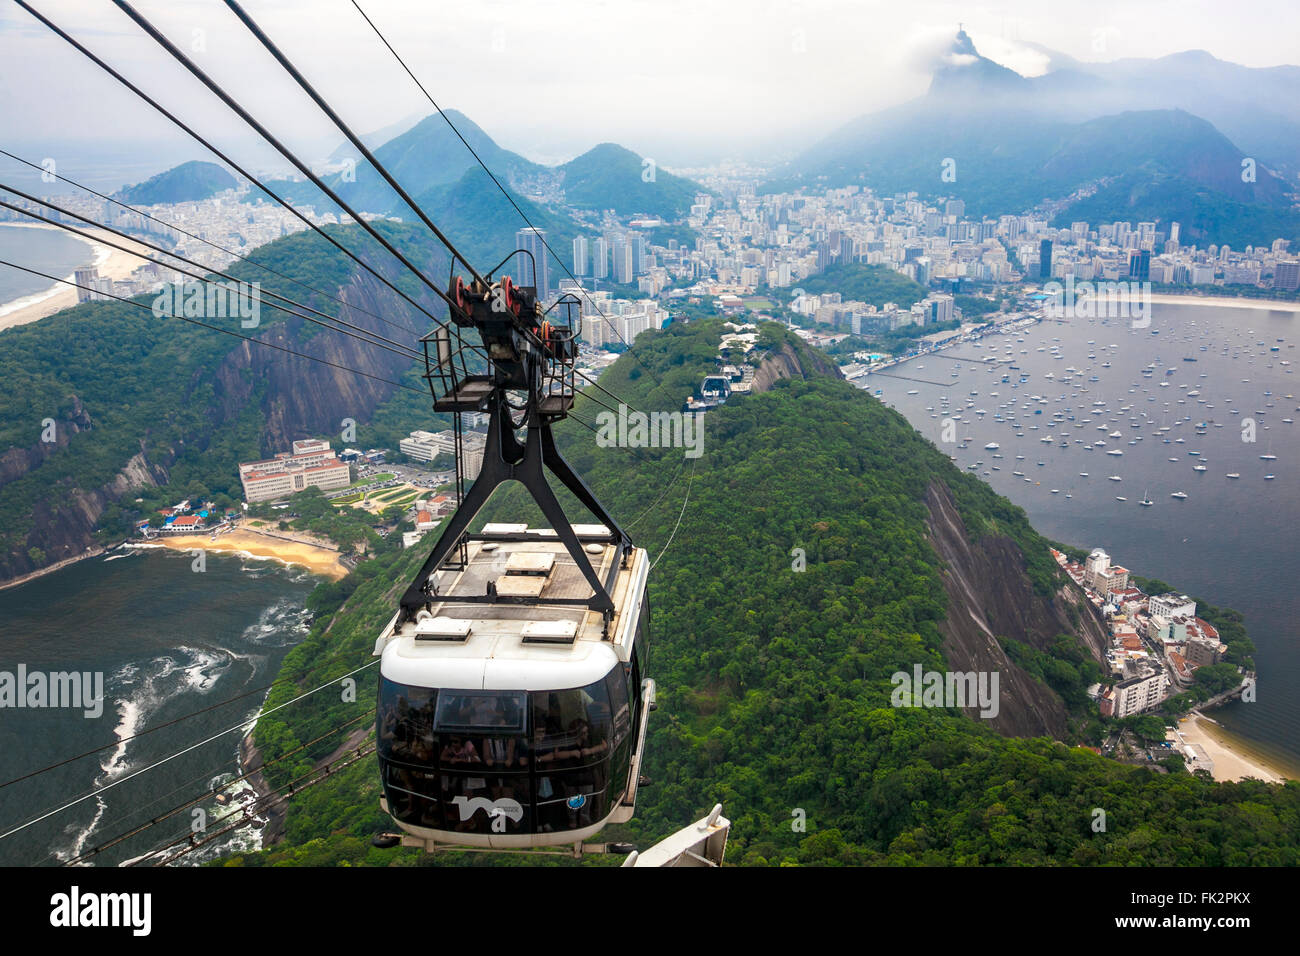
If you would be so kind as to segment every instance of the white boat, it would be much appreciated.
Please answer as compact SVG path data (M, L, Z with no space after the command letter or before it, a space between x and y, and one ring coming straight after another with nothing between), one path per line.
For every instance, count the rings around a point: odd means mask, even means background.
M1108 477L1108 480L1114 481L1118 482L1123 480L1121 476L1113 475Z
M1001 446L996 442L990 442L984 446L986 450L998 450Z
M1230 479L1238 479L1241 477L1239 473L1227 473L1226 477Z
M1184 492L1177 492L1171 493L1170 497L1182 500L1187 498L1189 496Z

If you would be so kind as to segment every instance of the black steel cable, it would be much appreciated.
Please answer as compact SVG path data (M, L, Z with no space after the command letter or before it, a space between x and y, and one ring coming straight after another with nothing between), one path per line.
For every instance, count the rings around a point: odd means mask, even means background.
M316 687L268 710L262 710L252 718L240 722L183 749L167 756L131 773L107 783L55 808L46 811L0 834L1 841L31 826L87 800L105 791L120 785L234 731L255 723L263 717L278 711L347 678L380 662L378 658L366 664Z
M447 293L432 282L428 277L328 186L286 146L178 47L164 35L126 0L113 0L114 4L128 16L174 59L183 66L306 177L429 289L451 308L459 309L459 305Z
M266 684L242 692L221 702L215 703L122 738L11 779L0 784L1 789L104 751L124 744L236 702L254 694L268 692L285 682L298 683L325 668L338 663L345 655L339 654L318 662L296 676L281 676Z
M408 358L417 359L423 357L417 350L268 290L259 290L254 301L324 328ZM193 272L149 255L142 254L102 237L87 237L146 261L169 268L203 283L213 283L207 275L217 275L231 282L240 283L238 279L226 272L203 265L148 241L131 237L120 231L63 208L47 200L38 199L0 182L0 190L10 192L86 223L185 263L207 272ZM65 230L77 235L87 235L73 226L41 215L17 205L0 200L0 206ZM264 300L263 296L270 296L328 320L323 321ZM338 326L328 324L337 321Z
M546 239L530 220L496 176L462 134L374 23L360 6L357 0L351 0L354 6L430 103L434 107L496 185L525 223L535 234L550 254L580 290L601 317L627 348L639 365L648 373L658 386L662 385L661 381L648 366L644 364L629 343L598 306L582 284L576 278L563 260L554 251Z
M256 177L133 83L65 31L36 10L25 0L13 0L53 32L143 100L225 163L342 252L436 324L441 325L443 321L399 288L390 280L313 222L285 199L270 189ZM394 327L419 335L415 328L383 320Z
M651 511L660 504L669 491L680 478L687 458L683 457L673 478L660 495L655 501L630 522L624 526L624 530L628 531Z
M316 738L261 764L256 768L241 774L161 814L70 859L61 863L65 866L74 865L98 854L154 826L197 804L212 798L242 781L327 739L350 725L375 713L377 708L370 709L332 728ZM206 778L210 779L215 774L209 773L175 789L180 790L193 783ZM137 809L144 809L160 801L156 800ZM119 817L114 823L120 822L125 817Z
M291 282L313 293L332 300L353 310L389 324L384 317L322 290L318 289L291 276L274 269L253 258L226 247L214 241L190 232L172 223L63 175L49 171L39 165L0 148L0 154L104 200L112 203L128 211L211 247L273 275ZM406 327L408 331L415 332L413 328Z
M340 370L344 370L400 388L424 395L426 390L421 389L312 356L298 351L195 320L184 316L174 315L173 318L211 330L223 333ZM0 265L20 270L58 283L62 283L149 311L152 315L152 308L148 305L111 293L103 292L68 279L55 276L5 260L0 260Z
M235 0L226 0L226 5L339 129L427 227L443 244L453 256L466 266L473 278L486 286L488 282L459 251L364 144L361 140L253 19Z
M376 744L358 746L353 753L321 768L317 768L286 784L284 788L275 790L256 799L244 807L243 819L233 821L201 840L195 840L193 835L162 844L127 865L138 866L170 848L184 842L189 846L152 865L165 866L232 831L252 823L254 811L273 805L278 800L284 800L327 779L333 774L376 752Z

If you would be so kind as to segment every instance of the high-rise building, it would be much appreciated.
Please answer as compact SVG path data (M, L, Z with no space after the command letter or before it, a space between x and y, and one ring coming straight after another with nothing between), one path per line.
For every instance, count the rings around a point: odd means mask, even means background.
M516 234L516 248L522 251L516 256L515 281L518 286L535 286L538 298L544 300L550 295L548 253L545 246L545 230L530 229L519 230Z
M1113 716L1121 718L1153 708L1163 701L1168 694L1168 677L1163 671L1153 671L1119 681L1113 688Z
M1049 239L1044 239L1040 241L1039 279L1050 279L1052 272L1052 263L1053 241Z
M613 278L615 282L622 284L629 284L633 281L635 273L635 248L634 244L625 240L617 240L613 246Z
M588 249L588 239L584 236L576 236L573 242L573 259L574 275L578 276L587 275Z
M606 278L609 274L609 245L603 237L598 237L592 244L592 275L598 279Z
M931 321L935 323L942 323L951 321L954 317L954 298L948 294L934 295L931 300Z
M1291 291L1300 290L1300 260L1292 260L1290 261L1280 261L1275 265L1274 280L1274 288L1278 290Z
M1151 252L1147 249L1131 252L1129 259L1129 276L1138 281L1149 281L1150 277Z

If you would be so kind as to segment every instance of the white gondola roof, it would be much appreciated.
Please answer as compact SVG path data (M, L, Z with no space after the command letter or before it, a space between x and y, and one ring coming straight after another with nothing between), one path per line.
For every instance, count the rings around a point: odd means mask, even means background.
M391 680L418 686L469 689L526 690L560 689L584 686L607 674L618 661L629 659L648 569L646 551L633 548L628 567L619 572L611 596L616 606L608 640L604 638L604 616L583 606L507 601L484 603L454 600L458 596L484 596L492 583L498 595L526 599L585 598L591 594L590 586L553 530L488 524L485 533L527 533L525 540L468 542L469 561L464 569L446 569L438 574L438 594L446 599L397 629L395 616L376 643L375 654L382 654L381 672ZM615 545L587 545L593 568L602 582L619 552ZM603 527L575 525L577 534L607 533Z

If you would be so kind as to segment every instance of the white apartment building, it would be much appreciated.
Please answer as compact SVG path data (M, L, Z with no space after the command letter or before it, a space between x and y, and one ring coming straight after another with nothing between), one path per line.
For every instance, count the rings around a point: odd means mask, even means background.
M1113 716L1121 718L1153 708L1166 698L1169 686L1166 674L1162 670L1153 673L1137 676L1121 681L1115 685L1113 693Z
M1148 604L1148 613L1153 618L1161 618L1167 621L1174 618L1194 618L1196 611L1196 602L1192 600L1186 595L1179 595L1171 592L1163 595L1150 597Z
M416 460L431 461L440 455L455 455L455 436L453 431L449 429L436 433L418 430L410 433L409 437L399 442L399 448L401 452ZM481 469L485 444L485 435L475 432L462 432L462 450L464 475L471 479L476 477Z
M332 490L349 487L351 480L349 465L339 460L328 442L316 440L301 440L293 442L293 452L277 454L273 459L238 464L239 472L246 502L252 503L280 499L310 487Z

